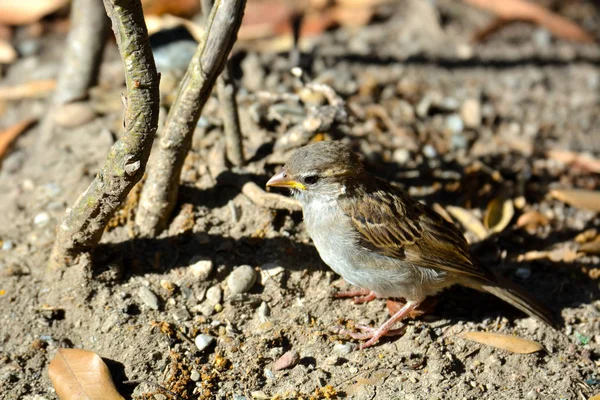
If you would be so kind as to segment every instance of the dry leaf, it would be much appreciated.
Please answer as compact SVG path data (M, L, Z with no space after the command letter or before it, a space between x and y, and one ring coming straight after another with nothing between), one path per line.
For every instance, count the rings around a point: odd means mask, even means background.
M595 395L588 399L591 400L600 400L600 393L596 395Z
M464 2L496 14L502 21L499 22L522 20L530 21L545 28L556 36L566 39L590 43L594 42L594 37L574 23L563 17L552 12L540 5L521 0L463 0Z
M587 190L583 189L569 189L557 190L559 189L550 191L550 196L577 208L587 209L594 211L600 211L600 191Z
M514 353L523 354L528 354L544 350L542 345L534 341L513 336L501 334L485 332L465 332L458 335L459 337L482 344L494 347Z
M514 208L513 201L510 199L495 198L488 204L484 218L484 226L492 232L498 233L503 231L508 226L514 215Z
M185 17L193 17L200 9L200 1L196 0L142 0L143 11L145 15L159 15L170 14Z
M580 233L574 238L575 242L582 244L593 240L597 238L595 237L598 236L598 232L595 228L591 228Z
M542 214L537 211L533 210L529 210L523 214L517 219L516 226L520 228L524 228L529 231L534 231L540 226L545 226L549 224L549 219Z
M34 119L28 119L19 122L16 124L0 132L0 159L4 156L10 146L18 136L24 132L32 125L38 120Z
M589 254L600 254L600 236L599 236L594 240L583 244L579 247L579 251Z
M38 98L46 96L56 88L56 80L52 79L46 80L39 80L13 86L8 86L0 87L0 100L19 100L25 98Z
M115 387L108 368L99 355L90 351L79 349L68 349L60 348L50 363L48 373L58 397L62 400L124 400Z
M446 208L449 213L457 220L468 230L476 234L477 237L482 240L488 237L489 233L488 231L478 218L477 218L469 211L463 208L455 206L447 206Z
M25 1L5 0L0 0L0 24L13 25L26 25L38 21L43 17L56 11L67 4L70 0L29 0Z
M588 155L566 150L550 150L546 152L547 157L561 162L565 164L569 164L580 168L590 172L600 173L600 160L593 158Z
M530 251L517 257L517 261L521 262L524 261L529 261L541 259L545 259L546 258L554 262L562 262L569 263L575 260L581 256L581 254L574 250L564 246L550 251Z

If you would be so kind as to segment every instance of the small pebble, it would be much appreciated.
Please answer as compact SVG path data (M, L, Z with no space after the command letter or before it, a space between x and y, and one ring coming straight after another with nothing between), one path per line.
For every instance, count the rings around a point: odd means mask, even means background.
M273 359L279 359L283 354L283 348L281 347L274 347L270 349L268 353L270 358Z
M429 158L433 158L437 157L437 152L435 148L432 145L428 144L424 146L422 150L424 155Z
M464 128L464 124L462 119L461 118L458 114L452 114L447 117L445 122L446 128L447 129L451 132L455 134L462 132Z
M482 110L480 101L476 99L468 99L461 105L460 115L465 126L469 128L476 128L480 127L482 118Z
M266 368L264 370L264 376L269 380L275 380L275 376L271 370Z
M233 394L233 400L247 400L247 398L243 395L237 394Z
M57 111L53 115L54 122L58 125L67 128L74 128L85 124L91 121L96 117L96 113L89 103L90 102L77 102L61 105Z
M410 159L411 154L409 150L404 148L399 148L393 151L392 158L395 162L399 164L403 164L407 163Z
M2 250L8 251L13 249L13 242L9 240L6 240L2 242Z
M213 264L212 260L208 259L200 259L194 258L189 268L193 276L199 280L202 281L206 280L210 275L213 269Z
M347 342L349 343L338 343L333 346L333 351L338 354L345 355L349 354L356 349L357 345L353 343Z
M195 382L199 381L200 379L200 375L198 371L194 370L193 369L190 375L190 379Z
M256 281L256 272L251 266L247 265L242 265L232 271L232 272L227 279L227 285L232 295L248 292L252 287Z
M278 371L286 369L291 368L297 364L300 359L300 356L298 352L294 350L290 350L282 355L273 365L273 371Z
M34 218L34 224L40 227L46 226L49 223L50 219L50 215L46 212L42 212L37 214Z
M213 306L220 303L222 299L222 290L220 286L218 285L214 285L207 290L206 295L206 302L211 305Z
M144 304L146 304L150 309L157 310L159 309L159 302L158 298L149 288L145 286L141 286L138 292L138 295Z
M166 395L160 394L154 394L153 396L155 400L167 400L167 399Z
M194 341L194 342L199 351L203 351L215 341L215 337L205 334L201 334L197 336L196 337Z
M118 321L118 315L113 313L108 316L102 325L100 329L102 333L107 333L114 326L115 326Z
M266 263L261 266L260 277L260 281L261 285L265 285L267 281L284 272L286 270L282 267L275 263Z
M334 366L340 363L340 357L336 355L332 355L328 357L322 362L326 365L330 366Z
M515 275L521 279L525 280L529 278L531 275L531 269L526 267L520 267L515 271Z
M268 317L270 316L271 312L269 307L267 303L263 301L257 310L257 314L260 321L260 322L264 322L268 321Z

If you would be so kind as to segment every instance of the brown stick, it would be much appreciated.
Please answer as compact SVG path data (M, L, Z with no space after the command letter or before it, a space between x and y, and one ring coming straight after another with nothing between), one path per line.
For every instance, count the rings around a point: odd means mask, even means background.
M97 175L88 188L76 201L72 208L68 210L57 230L57 235L49 263L50 267L55 269L73 263L78 255L90 251L99 241L110 217L126 197L130 190L142 178L152 145L158 122L159 96L159 78L148 42L148 37L141 6L140 0L104 0L106 11L111 18L118 45L125 67L127 91L127 101L124 120L125 133L112 147L103 168Z
M179 87L178 95L168 116L161 140L155 164L150 166L148 176L143 189L136 218L136 224L143 236L154 236L165 228L177 199L180 175L184 160L191 146L192 136L203 107L209 97L215 82L225 65L229 53L234 43L241 22L246 0L217 0L210 14L203 42L199 46Z
M237 88L227 65L226 65L217 82L218 96L220 104L221 112L223 119L227 158L233 165L239 167L244 164L244 160L242 138L238 112L238 107L236 99Z

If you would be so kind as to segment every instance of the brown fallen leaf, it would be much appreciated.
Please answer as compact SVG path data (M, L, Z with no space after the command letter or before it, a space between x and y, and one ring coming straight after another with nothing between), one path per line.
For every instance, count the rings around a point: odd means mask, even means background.
M588 155L566 150L548 150L546 153L547 157L561 162L567 164L577 167L587 171L596 173L600 173L600 160L592 157Z
M24 1L4 0L0 0L0 24L13 25L26 25L40 20L41 18L58 10L67 4L70 0L30 0Z
M565 18L550 11L541 5L528 2L524 0L505 0L501 1L493 0L462 0L466 3L491 12L498 16L502 20L493 22L501 26L508 21L515 21L520 20L529 21L545 28L556 36L569 40L591 43L595 40L593 36L574 23Z
M529 232L534 232L537 228L541 226L545 226L549 224L549 219L545 216L539 212L535 210L529 210L521 215L517 220L516 225L519 228L525 228Z
M19 100L25 98L40 98L45 97L51 93L56 87L56 79L48 79L46 80L40 80L32 81L14 86L6 86L0 87L0 100Z
M596 254L596 255L600 254L600 236L598 236L592 241L583 244L579 247L579 251L583 252L587 254Z
M30 127L38 120L35 119L26 119L0 132L0 161L6 153L10 146L15 140L18 136L24 132Z
M502 334L486 332L465 332L458 335L459 337L479 343L515 353L522 354L528 354L544 350L544 347L540 344L534 341L513 336Z
M512 199L503 199L499 197L493 199L488 205L483 220L484 226L490 231L496 233L502 232L509 224L514 215L514 207Z
M569 263L574 261L582 255L574 250L570 248L564 246L562 247L548 251L530 251L520 255L516 258L518 262L526 261L530 261L542 259L548 259L554 262L562 262Z
M477 217L474 216L470 211L460 207L454 206L447 206L446 208L449 213L457 220L468 230L474 233L479 239L483 240L489 236L489 232Z
M574 207L600 212L600 191L596 191L583 189L558 189L550 191L550 196Z
M111 377L110 372L100 356L93 352L80 349L71 349L59 348L56 354L50 363L48 373L53 386L60 400L124 400L115 387Z

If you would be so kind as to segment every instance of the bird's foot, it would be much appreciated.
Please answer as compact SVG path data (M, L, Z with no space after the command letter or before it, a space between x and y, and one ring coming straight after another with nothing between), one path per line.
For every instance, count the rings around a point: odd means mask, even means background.
M439 298L435 297L428 297L423 301L421 302L419 306L410 312L406 317L413 319L419 317L432 311L437 304ZM387 299L386 303L390 316L392 316L402 308L406 305L406 300L402 298L398 298L396 299Z
M405 329L405 327L398 329L391 329L395 323L407 317L414 309L418 307L420 302L409 301L383 324L378 329L363 325L356 325L356 328L362 332L354 332L337 326L336 333L347 335L356 340L366 340L366 342L360 344L359 349L361 350L371 346L378 342L381 337L399 335L403 333Z
M377 295L373 292L366 289L358 289L356 290L344 291L336 293L334 296L337 298L345 298L352 297L355 304L360 304L368 302L373 300L377 298Z

